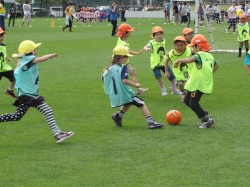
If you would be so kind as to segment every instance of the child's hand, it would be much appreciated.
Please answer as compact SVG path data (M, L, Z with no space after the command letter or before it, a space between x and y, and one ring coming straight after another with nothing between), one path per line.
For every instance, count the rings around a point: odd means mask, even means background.
M59 57L58 56L58 54L56 53L52 54L51 55L51 59Z
M150 51L152 49L146 46L142 49L145 51Z
M176 68L178 67L179 63L179 61L177 60L173 63L173 67Z
M138 55L142 53L143 51L144 53L144 49L140 49L142 50L138 51Z
M165 77L168 78L170 77L170 74L167 70L165 73Z
M140 85L139 83L135 83L135 87L137 88L141 86Z

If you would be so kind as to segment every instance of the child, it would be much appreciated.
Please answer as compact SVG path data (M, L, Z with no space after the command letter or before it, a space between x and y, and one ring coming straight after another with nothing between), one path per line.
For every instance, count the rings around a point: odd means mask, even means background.
M173 64L178 59L180 59L190 57L192 56L192 52L190 47L186 47L186 41L184 37L182 36L176 36L174 40L174 49L170 50L167 56L165 64L165 75L167 78L170 77L170 72L169 74L168 67L170 61ZM189 72L191 68L192 70L192 64L190 64L180 63L177 68L173 68L173 72L178 85L179 89L182 93L181 97L181 101L183 104L185 93L184 86L189 77Z
M249 46L249 29L248 22L246 22L246 16L243 14L242 13L239 17L239 23L237 25L238 40L239 44L239 52L238 57L241 57L241 53L243 45L243 43L246 49L246 53L248 52Z
M19 54L13 55L13 57L18 57L20 58L14 73L16 80L16 84L15 86L17 90L18 97L14 104L17 108L15 113L4 114L0 115L0 122L19 121L23 117L30 107L34 107L45 116L50 129L54 135L57 143L59 143L72 136L75 132L64 132L60 130L54 118L53 112L52 110L45 101L43 97L38 95L38 86L39 88L38 80L39 76L38 69L38 63L57 57L56 53L52 54L48 54L41 57L36 57L37 53L37 47L41 45L41 43L36 44L32 41L28 40L24 40L19 46L18 50Z
M192 40L190 45L193 46L193 49L196 54L190 58L178 59L174 62L174 68L178 67L180 63L190 63L194 62L194 63L190 77L186 83L185 87L186 93L184 100L185 104L191 108L201 120L201 124L198 128L208 128L214 124L214 120L208 116L208 112L204 111L200 105L199 102L203 94L211 94L213 86L213 73L217 70L218 66L217 62L215 61L213 56L209 53L210 49L210 46L206 39L203 35L199 34L194 36Z
M128 77L127 66L123 64L125 64L130 56L132 56L124 46L118 45L113 50L113 57L112 64L105 71L102 76L104 83L104 87L105 91L108 95L111 102L111 107L116 107L121 106L120 110L115 114L111 115L114 122L117 127L122 127L122 119L125 112L133 105L134 105L141 109L142 112L146 119L149 129L161 128L163 125L157 122L155 122L150 113L149 110L143 100L136 96L135 91L134 93L130 86L136 87L136 88L141 86L138 82L135 83L129 80Z
M150 40L149 42L144 48L145 51L151 51L151 59L150 57L151 65L151 69L153 70L155 77L157 80L157 84L160 86L161 90L162 96L166 96L167 95L167 91L162 79L161 71L165 73L165 67L164 67L166 59L165 39L163 37L163 30L161 27L157 26L152 29L153 40ZM181 93L180 91L176 89L176 85L175 78L173 74L171 69L168 67L167 67L170 75L168 78L171 83L172 94L176 94L180 95Z
M247 71L250 76L250 50L249 50L246 55L245 61L244 64Z
M190 44L193 37L194 31L190 28L184 28L182 32L183 35L185 39L187 44Z
M12 62L12 59L7 57L7 54L6 47L5 43L3 43L5 31L2 30L2 28L0 28L0 79L1 81L2 77L6 77L10 82L9 89L8 87L5 93L13 98L16 98L16 96L13 91L15 83L14 73L12 67L5 61Z
M129 24L125 23L124 23L120 25L118 29L118 36L117 45L118 45L126 46L128 48L129 52L129 54L134 55L139 55L144 50L141 50L137 52L130 50L129 41L128 43L128 38L129 38L131 34L134 30ZM136 69L133 67L131 65L128 58L128 61L126 63L127 69L128 67L128 72L131 77L132 82L137 83ZM145 88L138 87L137 89L137 93L139 96L141 95L148 90L148 88L144 89Z

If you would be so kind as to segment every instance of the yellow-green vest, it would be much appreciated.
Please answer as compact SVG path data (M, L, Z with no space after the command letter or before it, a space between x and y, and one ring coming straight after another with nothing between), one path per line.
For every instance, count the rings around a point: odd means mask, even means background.
M212 93L213 85L213 75L214 63L214 59L212 55L210 53L201 51L197 53L200 57L202 62L201 63L195 62L193 66L191 75L187 82L186 81L185 89L191 92L194 91L198 90L204 93L208 94Z
M241 42L245 42L243 41L249 40L249 27L247 21L244 25L240 25L240 24L237 25L238 37L238 41Z
M173 64L176 60L184 58L188 58L192 56L192 53L191 48L187 47L182 54L176 55L174 49L169 52L169 59L172 64L172 69L175 76L175 79L178 81L184 81L184 82L188 80L189 76L190 72L191 74L191 68L192 70L193 63L185 64L187 63L179 63L178 67L176 68L173 67Z
M165 39L162 39L164 40L160 42L158 41L152 40L149 42L151 46L151 55L150 59L151 65L150 65L152 70L153 69L158 66L164 66L165 64L166 58L165 43Z

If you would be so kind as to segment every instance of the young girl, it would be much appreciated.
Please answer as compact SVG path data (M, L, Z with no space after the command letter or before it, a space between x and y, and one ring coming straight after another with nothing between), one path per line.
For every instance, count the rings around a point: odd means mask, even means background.
M162 79L161 71L165 73L165 67L164 67L166 59L166 52L167 52L165 48L165 40L163 37L163 30L161 27L157 26L152 29L153 40L150 40L149 42L144 48L145 51L150 51L151 53L151 59L150 57L151 65L151 69L153 70L155 77L157 80L157 84L160 86L161 90L162 96L166 96L167 95L167 91ZM169 67L167 67L169 74L168 78L171 84L172 94L176 94L180 95L181 93L180 91L176 89L176 83L174 75Z
M249 50L246 55L245 61L244 64L247 71L250 76L250 50Z
M126 46L124 47L128 48L129 54L134 55L139 55L144 50L141 50L137 52L131 50L130 47L128 40L128 39L131 35L131 31L132 33L134 30L129 24L125 23L124 23L120 25L118 29L118 35L117 46L119 45ZM130 65L129 59L128 57L128 61L126 63L127 69L128 67L128 72L131 77L132 82L136 83L138 82L137 80L136 69ZM138 87L137 89L137 93L139 96L141 95L148 90L148 88L144 89L145 88Z
M176 36L174 40L174 49L170 50L167 56L165 64L165 75L167 78L171 76L168 70L169 61L170 62L173 64L178 59L180 59L190 57L192 56L192 52L190 47L186 47L186 41L184 37L182 36ZM181 102L184 102L184 98L185 94L184 86L189 77L190 68L191 70L192 68L192 64L190 64L180 63L177 68L173 68L173 72L178 85L179 89L182 93L181 98Z
M0 115L0 122L19 121L26 113L30 107L34 107L45 116L50 129L54 135L57 143L59 143L72 136L75 132L64 132L60 130L54 118L53 112L42 96L39 96L38 91L39 84L38 83L39 76L38 69L38 63L57 57L56 53L52 54L48 54L41 57L37 57L37 47L41 45L41 43L36 44L32 41L28 40L24 40L19 46L18 50L19 54L14 54L13 57L18 57L20 58L14 73L16 80L16 84L15 86L17 90L18 97L13 105L17 107L16 112L7 114Z
M239 44L239 52L238 57L241 57L241 52L243 47L243 43L244 44L246 51L247 54L249 47L249 26L247 21L246 23L246 18L245 14L241 14L239 17L239 23L237 25L238 40Z
M190 28L184 28L182 32L183 35L185 39L187 44L190 44L194 34L194 31Z
M123 65L128 61L128 57L132 56L124 46L118 45L113 50L113 57L112 64L105 71L102 76L104 83L104 87L105 91L109 97L111 103L111 107L117 107L121 106L120 110L115 114L111 115L114 122L117 127L122 127L122 119L125 112L133 105L134 105L141 109L142 112L146 119L149 129L161 128L163 125L157 122L152 118L148 108L142 99L136 96L135 92L131 88L131 86L136 87L136 88L141 86L138 82L135 83L129 80L128 77L127 66Z
M193 49L196 54L190 58L177 59L174 63L173 67L177 68L180 63L194 63L190 77L186 83L185 88L187 92L184 99L185 104L191 108L201 120L201 124L198 128L208 128L214 124L214 120L210 117L209 117L207 111L203 110L199 103L201 98L203 94L211 94L213 87L213 73L217 70L218 66L217 62L214 60L213 56L209 53L210 49L210 46L206 39L203 35L199 34L194 36L192 40L190 45L193 46Z

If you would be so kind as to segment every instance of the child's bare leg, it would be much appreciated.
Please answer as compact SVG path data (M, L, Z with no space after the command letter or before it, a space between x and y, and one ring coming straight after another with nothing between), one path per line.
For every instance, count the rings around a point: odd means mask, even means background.
M157 78L157 84L160 86L161 90L162 96L166 96L167 95L167 91L165 86L161 78Z
M15 81L12 81L11 83L10 81L9 90L13 90L14 89Z
M180 95L181 93L176 87L176 83L175 79L171 80L170 81L172 90L172 94Z

